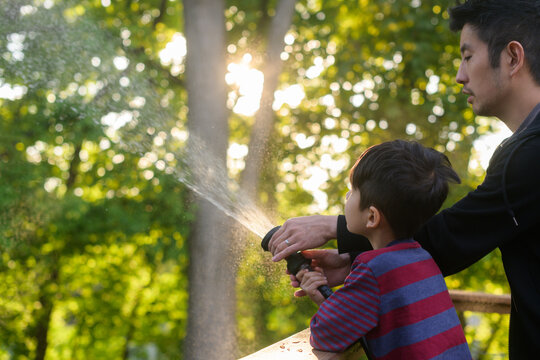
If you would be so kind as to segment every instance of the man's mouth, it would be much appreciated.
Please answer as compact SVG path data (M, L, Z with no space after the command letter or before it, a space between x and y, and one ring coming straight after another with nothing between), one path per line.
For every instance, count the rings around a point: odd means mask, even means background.
M471 104L472 104L473 98L474 98L474 94L470 91L466 89L465 88L462 92L463 94L468 95L469 95L467 99L467 102Z

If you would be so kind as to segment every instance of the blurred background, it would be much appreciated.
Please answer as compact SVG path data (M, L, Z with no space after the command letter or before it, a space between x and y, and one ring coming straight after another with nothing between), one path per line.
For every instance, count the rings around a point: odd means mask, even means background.
M0 295L0 359L237 359L306 328L316 308L308 299L293 298L284 262L274 264L260 246L261 236L290 217L317 214L342 214L349 168L368 146L396 138L416 140L447 154L463 183L452 187L447 207L480 184L492 150L509 132L493 119L474 116L454 78L460 63L459 35L448 31L447 1L319 0L0 0ZM474 359L507 359L508 315L460 313ZM448 288L501 294L510 293L497 250L464 272L447 278Z

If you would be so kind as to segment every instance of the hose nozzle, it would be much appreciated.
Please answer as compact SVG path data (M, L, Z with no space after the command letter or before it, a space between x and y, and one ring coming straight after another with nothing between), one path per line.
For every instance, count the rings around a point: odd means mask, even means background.
M314 271L311 267L311 262L308 258L307 260L299 251L285 258L287 265L287 269L290 274L296 275L299 271L304 269L308 269L308 271ZM269 231L264 237L261 243L261 247L266 251L269 251L268 245L270 240L274 234L281 226L276 226ZM317 288L326 299L333 293L329 286L323 285Z

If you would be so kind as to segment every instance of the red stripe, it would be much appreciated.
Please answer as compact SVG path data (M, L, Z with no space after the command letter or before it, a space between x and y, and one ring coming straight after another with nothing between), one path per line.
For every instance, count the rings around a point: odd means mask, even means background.
M351 281L360 277L362 278L366 278L370 279L373 283L376 283L376 279L371 270L366 264L362 263L360 263L353 269L347 277L345 281L346 284L347 280Z
M373 291L366 289L364 292L363 289L356 289L347 291L346 296L337 297L333 300L347 307L347 303L343 300L351 301L355 304L359 304L367 308L371 307L372 308L377 306L380 301L378 296Z
M351 318L352 318L354 313L348 314L344 314L340 312L337 308L332 307L330 308L325 308L324 312L327 316L327 317L346 322L353 330L356 326L356 324L351 322ZM371 329L376 325L374 320L361 317L354 316L354 320L358 323L363 324L361 325L365 328ZM331 324L327 322L327 326L331 326ZM343 316L345 315L349 315L351 317Z
M441 273L434 260L430 258L425 260L416 262L393 269L378 277L378 281L380 290L380 296L397 289L433 276Z
M394 350L382 357L378 358L380 360L403 359L411 360L430 359L445 352L445 351L458 345L466 343L466 340L464 336L463 331L460 325L458 325L444 332L408 346L398 348Z
M447 290L437 294L404 307L397 308L379 317L379 326L373 331L373 337L377 338L386 334L398 328L416 323L423 320L431 317L454 307Z
M382 254L389 252L397 251L405 249L414 248L418 248L421 246L416 242L405 242L396 245L392 245L392 246L374 250L362 253L357 257L355 262L360 260L365 263L370 261L374 258Z
M331 344L330 344L319 338L316 341L315 335L314 337L313 332L310 337L310 344L316 349L326 351L336 351L336 348Z
M329 322L321 318L317 318L314 316L310 324L311 340L316 344L315 348L328 351L342 351L342 345L333 339L340 338L342 342L350 344L355 342L359 336L354 337L348 330L337 327L337 323ZM324 329L324 332L319 329Z
M373 300L371 303L357 294L350 294L348 291L347 296L337 296L340 295L338 292L329 300L332 300L328 303L328 307L324 306L324 309L328 309L330 307L341 307L347 309L349 313L358 313L361 317L363 313L367 313L377 316L379 302L379 298L374 296L373 294L364 293L365 297Z

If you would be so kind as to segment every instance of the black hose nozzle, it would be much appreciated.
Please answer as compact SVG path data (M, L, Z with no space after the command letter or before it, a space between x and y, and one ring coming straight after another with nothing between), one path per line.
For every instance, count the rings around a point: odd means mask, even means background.
M297 252L285 258L287 265L287 270L292 274L296 275L300 270L306 269L309 271L314 271L311 267L311 260L307 259L299 252ZM266 251L269 251L268 245L270 240L275 232L280 228L280 226L276 226L269 231L264 237L261 243L262 248ZM333 293L329 286L323 285L317 288L326 299Z

